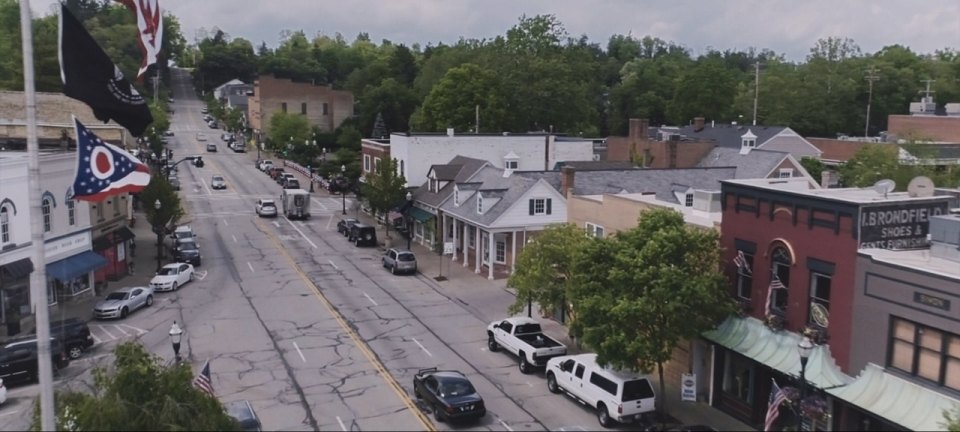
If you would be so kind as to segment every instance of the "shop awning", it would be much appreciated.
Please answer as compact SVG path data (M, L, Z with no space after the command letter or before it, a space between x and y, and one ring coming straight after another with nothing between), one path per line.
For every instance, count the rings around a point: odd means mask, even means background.
M839 388L826 390L832 395L847 402L910 430L925 431L946 430L940 423L944 421L942 413L960 405L960 400L942 394L885 371L882 367L869 362L862 373L849 385Z
M121 227L102 236L95 238L92 243L92 249L95 251L99 251L104 250L116 244L133 239L137 236L127 227Z
M69 282L84 274L102 267L107 264L106 260L97 253L90 251L86 251L67 258L48 264L46 268L48 276L53 277L63 282Z
M413 218L422 223L430 220L434 215L427 211L417 207L410 207L408 213L408 215Z
M29 258L23 258L0 266L0 274L6 279L16 280L28 276L34 269L32 262Z
M122 227L114 231L114 242L118 243L134 239L136 236L130 229L126 227Z
M730 317L716 329L703 333L704 337L778 371L796 377L800 376L800 356L797 348L801 340L800 334L787 331L774 332L758 319L751 318ZM816 345L808 361L805 374L807 381L823 389L827 389L845 385L853 381L853 378L843 373L838 367L830 352L828 345Z

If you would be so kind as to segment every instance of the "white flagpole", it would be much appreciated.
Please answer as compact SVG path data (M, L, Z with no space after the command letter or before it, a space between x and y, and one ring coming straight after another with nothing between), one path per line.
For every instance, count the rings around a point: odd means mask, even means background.
M38 369L40 393L40 410L41 430L50 431L55 429L55 423L53 383L49 321L49 311L45 265L45 250L41 204L39 161L39 149L37 133L35 79L32 38L32 16L28 0L20 0L20 7L24 87L26 114L28 161L28 196L30 205L32 258L34 269L30 277L30 294L31 304L35 312L38 353Z

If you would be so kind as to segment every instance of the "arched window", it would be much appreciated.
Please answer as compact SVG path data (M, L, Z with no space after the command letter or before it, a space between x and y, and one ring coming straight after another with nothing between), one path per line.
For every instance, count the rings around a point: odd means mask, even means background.
M6 206L0 206L0 243L5 244L10 242L10 209Z
M776 246L773 250L771 256L771 276L772 294L771 308L773 312L785 314L788 306L788 289L790 285L790 267L793 261L789 250L783 246Z
M44 198L42 202L42 211L44 227L44 232L50 232L52 227L51 202L50 198Z

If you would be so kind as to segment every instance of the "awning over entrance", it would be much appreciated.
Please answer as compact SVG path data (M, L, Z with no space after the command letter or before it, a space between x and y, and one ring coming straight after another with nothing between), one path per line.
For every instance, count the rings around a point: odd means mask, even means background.
M86 251L52 263L47 265L47 274L63 282L68 282L84 274L102 267L107 264L106 260L97 253L90 251Z
M409 216L413 218L422 223L429 221L434 215L427 211L416 207L411 207L408 212Z
M93 240L92 245L92 249L95 251L99 251L107 249L112 246L135 238L135 234L131 230L126 227L121 227L117 229Z
M887 372L882 367L869 362L862 373L850 385L826 391L836 397L910 430L924 431L947 430L939 424L944 421L942 413L960 405L960 401Z
M134 239L136 236L131 230L126 227L122 227L115 231L114 232L114 238L116 243L118 243Z
M0 275L5 279L16 280L28 276L34 269L32 262L29 258L22 258L22 259L0 266Z
M750 317L745 318L730 317L716 329L703 333L704 337L778 371L791 376L800 377L800 356L797 348L802 338L796 333L785 331L774 332L758 319ZM814 349L808 361L805 375L808 382L820 388L827 389L848 384L854 380L842 372L837 366L827 345L818 345Z

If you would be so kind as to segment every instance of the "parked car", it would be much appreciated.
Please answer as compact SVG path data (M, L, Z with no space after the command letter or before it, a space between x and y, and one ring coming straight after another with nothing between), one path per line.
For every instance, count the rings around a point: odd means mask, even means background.
M122 288L109 294L95 305L93 312L95 319L120 318L125 318L130 313L144 307L150 307L153 303L153 296L154 292L153 288L147 287L129 287Z
M163 291L175 291L181 286L188 283L194 279L194 269L191 264L178 262L165 265L161 269L150 282L150 287L158 292Z
M259 216L264 217L277 217L277 209L275 201L272 199L259 199L256 204L255 211Z
M223 133L225 134L221 134L221 140L225 142L228 142L233 140L233 134L229 133Z
M260 420L254 411L251 404L246 400L240 400L236 401L225 403L225 408L228 415L238 422L242 431L249 432L260 432L262 427Z
M356 223L351 227L349 237L348 235L348 240L354 243L356 247L365 246L378 246L378 242L375 227L359 223Z
M491 352L495 352L502 348L519 358L519 368L521 373L528 374L535 368L543 368L551 358L566 355L567 347L563 344L551 338L543 333L541 326L537 321L527 317L514 317L491 323L487 326L488 347Z
M218 129L219 127L216 121L212 120L208 122L208 124L209 128L214 129Z
M12 338L4 341L0 349L0 379L6 384L21 382L34 382L38 380L38 366L37 339L36 335L31 335ZM69 365L70 360L58 339L51 337L51 362L55 372Z
M202 114L207 114L208 112L208 108L204 107L200 109Z
M224 177L220 175L213 175L211 181L211 188L216 189L226 189L226 185Z
M627 423L639 421L646 415L655 411L655 393L649 378L643 375L623 372L601 367L596 363L596 354L590 353L577 355L556 357L548 360L546 370L548 390L554 393L565 392L587 406L596 409L599 423L604 427L612 427L615 422Z
M183 262L191 264L194 266L200 266L202 258L201 256L199 247L194 238L185 239L178 242L174 250L174 258L179 262Z
M417 262L415 254L411 251L392 248L387 250L382 259L382 265L390 270L393 275L401 272L413 274L417 272Z
M192 230L192 228L188 225L180 225L170 234L170 238L173 239L173 243L171 249L175 250L179 243L183 241L195 241L196 235Z
M217 152L217 148L216 144L210 143L209 142L206 146L206 151L209 152Z
M349 236L350 230L354 224L360 223L357 219L351 218L346 219L342 219L338 222L337 227L337 232L345 236Z
M286 189L301 189L300 184L298 179L291 177L286 177L284 182L283 183L283 188Z
M275 167L272 167L267 170L267 174L275 181L285 172L283 168L281 167L273 166Z
M6 402L7 398L7 390L3 383L3 379L0 379L0 405L1 405Z
M175 175L171 174L168 180L168 181L173 189L177 191L181 190L181 184L179 178Z
M449 420L470 419L478 419L484 417L486 413L485 405L483 400L467 377L459 371L448 370L440 371L435 368L419 369L413 380L413 385L415 397L423 400L424 404L432 410L435 420L441 422Z
M271 160L261 160L258 165L258 167L261 171L269 173L269 169L273 168L273 161Z
M230 147L236 152L240 152L242 153L246 151L246 146L244 142L240 141L234 141L236 142L231 142Z
M80 357L82 353L94 345L94 339L87 324L79 319L75 318L69 318L64 320L50 321L50 334L64 343L67 354L71 359L76 359Z
M291 178L295 178L293 174L286 172L281 170L274 178L275 181L282 186L286 180L286 179Z

